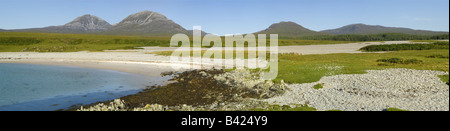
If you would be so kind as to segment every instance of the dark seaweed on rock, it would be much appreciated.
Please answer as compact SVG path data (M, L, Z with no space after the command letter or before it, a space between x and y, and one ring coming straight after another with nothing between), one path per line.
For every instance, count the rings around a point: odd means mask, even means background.
M163 86L152 86L136 94L122 97L119 99L125 101L125 106L127 109L140 108L145 106L148 104L156 104L166 106L170 110L176 110L186 105L194 107L193 109L198 109L203 110L206 108L209 110L216 110L209 107L224 104L220 107L227 107L226 104L236 105L255 106L259 108L266 106L260 102L256 102L247 98L265 99L268 98L284 93L273 89L277 87L265 86L266 83L261 83L249 88L239 87L234 87L237 85L231 85L214 78L220 75L227 73L223 70L211 69L213 70L195 70L180 72L165 72L160 74L163 76L172 76L171 82ZM105 102L100 102L84 106L85 109L96 105L99 103L108 103L113 101L109 101ZM226 109L240 110L241 108L230 106ZM72 108L76 110L76 107Z
M219 102L233 102L237 101L241 98L256 98L259 96L257 93L249 91L246 89L242 89L232 88L229 86L216 81L213 76L215 75L224 73L224 70L194 70L190 71L187 71L174 75L171 81L177 81L157 88L150 89L146 89L136 94L128 96L122 97L121 99L126 101L128 107L141 107L147 104L158 104L162 105L175 106L184 104L189 105L206 105Z

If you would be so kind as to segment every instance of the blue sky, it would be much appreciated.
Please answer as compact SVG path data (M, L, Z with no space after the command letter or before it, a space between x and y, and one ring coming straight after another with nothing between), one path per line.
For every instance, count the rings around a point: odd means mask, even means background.
M191 29L195 25L200 25L204 31L212 33L221 34L249 33L262 30L274 23L282 21L293 21L307 28L318 31L328 29L338 28L349 24L362 23L373 25L380 25L394 27L404 27L418 29L440 31L449 31L449 0L69 0L0 0L0 29L14 29L40 27L55 25L62 25L71 21L77 17L86 14L91 14L100 17L112 24L117 23L129 15L144 10L156 11L166 16L187 29Z

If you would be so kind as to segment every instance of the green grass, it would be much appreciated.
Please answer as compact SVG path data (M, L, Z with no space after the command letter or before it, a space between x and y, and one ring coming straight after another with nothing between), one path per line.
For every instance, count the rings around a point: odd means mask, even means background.
M309 83L319 81L324 76L329 76L343 74L359 74L366 73L365 70L379 70L391 68L403 68L423 70L430 70L449 71L449 62L448 58L446 59L430 57L431 56L448 56L449 52L448 47L448 42L444 43L440 42L433 45L447 45L446 49L415 50L406 50L384 53L374 53L352 54L345 53L337 54L311 55L301 55L293 53L279 54L279 65L278 76L275 80L276 83L282 80L289 83Z
M449 82L449 75L439 75L438 77L445 83L448 85L450 85Z
M329 76L343 74L363 74L367 70L379 70L391 68L403 68L425 70L430 70L449 71L449 60L440 58L428 57L432 55L437 56L447 56L450 50L442 49L433 49L431 50L421 50L417 51L413 50L400 51L384 53L373 53L351 54L346 53L334 54L303 55L295 53L289 53L279 54L279 62L278 75L274 82L279 82L282 80L289 83L309 83L319 81L324 76ZM173 52L169 51L165 51L161 52L152 52L155 54L169 56ZM202 51L203 56L204 51Z
M168 46L170 41L170 37L156 37L134 36L124 36L104 35L82 34L66 34L44 33L34 33L12 32L0 32L0 52L18 52L23 51L34 52L32 51L41 52L64 52L87 51L99 51L117 49L135 49L136 47L151 46Z
M352 41L392 41L411 40L424 40L428 41L433 40L444 40L449 39L449 35L447 34L440 34L432 35L434 34L426 35L414 35L410 34L394 33L383 33L379 34L365 34L367 35L359 34L352 34L332 35L321 35L309 36L297 37L293 39L313 40L331 40Z
M441 42L442 41L434 40L411 40L411 42L415 42L426 43Z
M441 49L449 49L449 42L439 41L437 41L430 44L425 43L423 44L398 44L380 45L372 45L361 48L360 50L369 52L386 51L390 51L409 50L422 50Z
M23 51L30 52L64 52L87 51L98 51L120 49L134 49L138 47L149 46L156 46L169 47L171 37L141 36L126 36L106 35L84 34L67 34L45 33L36 33L14 32L0 32L0 52L19 52ZM336 44L349 43L354 41L344 41L322 40L305 40L283 39L279 39L278 46L301 45ZM268 38L266 41L267 45L271 44ZM222 43L224 43L224 37L222 37Z
M386 111L409 111L407 110L400 109L396 108L391 108L393 107L386 109Z
M393 64L420 64L424 62L422 60L414 59L416 58L412 59L405 59L407 60L400 58L390 58L388 59L378 59L377 62L381 62Z
M282 80L289 83L309 83L319 81L324 76L329 76L343 74L363 74L367 70L379 70L391 68L403 68L425 70L430 70L449 71L449 60L440 58L428 57L432 55L448 55L449 50L443 49L433 49L431 50L422 50L418 51L412 50L383 53L372 53L350 54L348 53L332 54L302 55L295 53L289 53L279 54L279 62L278 75L274 82L279 82ZM161 52L152 52L159 55L171 55L172 51L165 51ZM204 51L202 53L203 56Z
M379 70L391 68L403 68L423 70L430 70L449 71L449 59L427 58L427 56L435 54L445 55L449 53L449 50L439 50L433 49L435 50L407 51L400 51L385 53L373 53L351 54L344 53L340 54L305 55L301 55L292 53L286 54L279 54L279 61L278 76L275 80L276 82L282 80L291 83L309 83L319 81L324 76L329 76L343 74L363 74L367 70ZM388 58L414 59L421 60L422 64L390 64L381 66L377 60L382 59L390 59Z
M434 54L426 57L429 58L438 58L449 59L449 56L447 55L438 54Z
M145 36L126 36L108 35L86 34L68 34L46 33L7 32L0 32L0 52L18 52L23 51L34 52L32 51L41 52L63 52L86 51L98 51L118 49L134 49L138 47L149 46L158 46L169 47L171 37ZM310 36L297 39L287 38L278 38L278 46L305 45L315 45L334 44L351 43L365 41L394 40L395 37L403 38L401 34L381 34L372 36L362 35L358 35L318 36ZM426 38L416 38L419 39L423 39L429 42L429 39L436 39L434 38L427 38L431 36L426 36ZM267 45L271 44L268 38L266 41ZM221 37L223 45L225 38ZM386 39L386 36L390 36L393 38ZM377 38L379 37L384 39L372 39ZM353 39L351 38L357 36L357 38ZM408 36L404 38L412 38Z
M321 83L314 85L313 88L318 90L319 89L323 88L323 84Z

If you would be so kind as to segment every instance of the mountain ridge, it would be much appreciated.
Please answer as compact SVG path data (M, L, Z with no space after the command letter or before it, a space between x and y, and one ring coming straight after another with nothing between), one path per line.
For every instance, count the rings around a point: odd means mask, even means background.
M118 23L112 25L106 21L96 16L88 14L82 15L63 25L38 28L18 29L8 30L0 29L0 32L10 31L15 32L33 32L56 33L72 33L76 34L85 33L101 34L120 35L133 35L156 36L169 36L177 33L181 33L189 35L193 35L192 30L187 30L178 24L161 14L156 12L146 10L135 13L128 16ZM357 34L364 35L371 34L394 33L400 33L418 35L437 35L448 34L448 32L440 31L414 30L415 29L396 27L388 27L377 25L368 25L360 23L347 25L339 28L320 31L316 31L306 28L301 25L291 21L280 21L282 22L272 24L266 29L253 33L254 34L279 34L279 37L302 37L306 36L329 35L352 34ZM202 30L202 36L209 34L203 31Z
M435 35L448 34L448 32L435 31L421 30L417 30L408 28L398 27L389 27L378 25L370 25L359 23L357 24L352 24L344 26L339 28L320 31L321 32L325 33L341 35L342 34L359 34L364 35L373 34L392 33L399 33L417 35Z
M148 11L143 11L136 13L128 16L120 22L111 27L110 29L103 33L110 34L115 34L119 35L123 34L134 35L169 35L173 34L180 33L188 34L188 31L178 24L169 19L165 16L156 12Z
M57 33L85 33L100 32L106 30L112 26L109 23L102 19L96 16L88 14L82 16L80 16L69 22L63 25L55 26L51 26L40 28L19 29L15 30L11 30L9 31L26 32L36 32Z
M106 21L96 16L90 15L91 14L88 14L78 17L74 20L64 25L67 29L68 28L76 30L92 31L93 29L94 31L101 30L106 30L113 26L112 25Z
M283 21L281 22L272 24L267 28L261 31L256 32L253 34L279 34L280 37L294 37L305 36L320 35L324 35L324 33L319 32L308 29L294 22L290 21Z

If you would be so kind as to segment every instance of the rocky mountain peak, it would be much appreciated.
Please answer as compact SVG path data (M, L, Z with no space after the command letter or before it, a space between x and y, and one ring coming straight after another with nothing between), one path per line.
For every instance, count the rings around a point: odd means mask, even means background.
M78 17L74 20L62 26L69 29L88 31L99 30L105 30L113 26L104 20L96 16L88 14L87 14L79 17Z
M181 33L188 34L187 30L182 27L165 16L156 12L150 11L143 11L130 15L124 19L119 23L115 25L105 33L112 34L122 34L124 33L130 35L170 35L178 33Z
M120 22L119 24L129 24L146 25L151 23L154 21L169 21L169 19L165 16L156 12L148 11L143 11L136 13L129 16Z

